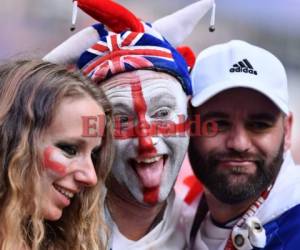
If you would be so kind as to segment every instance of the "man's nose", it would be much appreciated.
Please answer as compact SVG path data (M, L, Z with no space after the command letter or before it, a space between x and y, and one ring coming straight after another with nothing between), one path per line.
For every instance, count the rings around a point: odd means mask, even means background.
M241 125L234 125L230 130L227 137L226 144L227 148L238 152L246 152L250 149L251 143L251 139L249 134L247 130Z
M151 133L151 128L150 124L144 121L145 122L139 122L138 127L139 130L137 134L138 142L138 153L139 155L156 154L157 151L156 150L153 141Z

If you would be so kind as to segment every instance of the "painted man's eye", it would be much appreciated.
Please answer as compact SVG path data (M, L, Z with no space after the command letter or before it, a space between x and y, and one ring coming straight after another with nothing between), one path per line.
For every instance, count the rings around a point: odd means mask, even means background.
M115 122L116 128L126 129L131 127L133 123L133 117L131 116L125 115L125 114L123 115L116 115L115 118Z
M56 144L56 146L57 147L63 151L66 155L67 156L75 156L77 153L77 147L73 145L65 143L60 143Z
M130 120L128 115L115 115L115 119L118 123L123 124L130 122L128 121Z
M152 119L153 118L163 119L169 117L170 113L170 110L166 108L162 109L161 109L156 112L152 115Z
M130 119L126 116L120 116L119 121L122 123L127 123L129 120Z

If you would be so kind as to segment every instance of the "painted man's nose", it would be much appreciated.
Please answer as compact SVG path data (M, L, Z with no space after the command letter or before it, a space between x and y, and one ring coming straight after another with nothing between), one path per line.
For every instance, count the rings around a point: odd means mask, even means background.
M154 146L153 139L152 141L151 129L148 123L142 122L138 124L138 128L139 130L137 134L138 140L138 151L139 155L156 154L156 150Z

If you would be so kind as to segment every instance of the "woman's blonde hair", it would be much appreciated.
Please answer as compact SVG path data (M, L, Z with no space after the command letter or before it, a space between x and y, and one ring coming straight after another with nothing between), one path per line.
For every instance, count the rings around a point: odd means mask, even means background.
M13 62L7 63L0 66L0 164L0 249L81 249L105 249L107 236L103 215L104 182L112 164L113 156L112 133L112 112L111 107L102 90L98 87L93 86L91 82L78 73L70 72L61 66L38 60L20 60ZM103 109L106 115L106 124L99 156L94 162L98 180L97 186L87 188L73 198L71 205L63 210L62 217L57 221L47 221L42 218L39 203L42 198L41 183L42 160L38 151L38 147L41 135L51 123L58 106L64 98L78 98L87 96L93 98Z

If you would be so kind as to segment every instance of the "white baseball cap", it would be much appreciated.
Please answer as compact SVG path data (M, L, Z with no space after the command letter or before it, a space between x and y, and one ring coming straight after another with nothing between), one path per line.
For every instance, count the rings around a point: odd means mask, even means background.
M263 49L240 40L234 40L227 43L213 46L206 49L198 55L196 62L191 74L192 82L192 95L191 104L195 107L199 106L212 97L223 91L231 88L242 87L253 89L261 93L270 99L287 115L289 111L288 102L288 92L286 72L281 62L271 53Z

